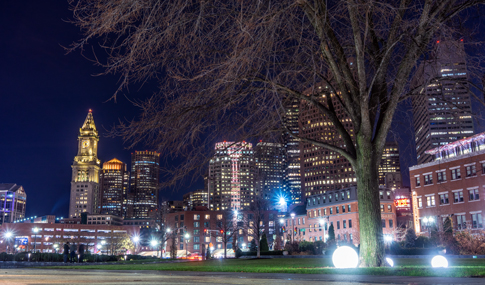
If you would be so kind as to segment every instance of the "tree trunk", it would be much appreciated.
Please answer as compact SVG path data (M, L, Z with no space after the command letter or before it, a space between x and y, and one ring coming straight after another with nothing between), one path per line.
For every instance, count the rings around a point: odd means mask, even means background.
M257 245L257 258L260 258L260 240L258 236L257 240L258 238Z
M371 143L364 138L358 135L357 140L359 145L358 150L355 170L357 179L358 206L360 230L360 267L378 267L383 265L384 254L383 231L382 232L380 205L378 175L378 167L380 160L380 156L374 153Z
M224 258L227 259L227 242L224 242Z

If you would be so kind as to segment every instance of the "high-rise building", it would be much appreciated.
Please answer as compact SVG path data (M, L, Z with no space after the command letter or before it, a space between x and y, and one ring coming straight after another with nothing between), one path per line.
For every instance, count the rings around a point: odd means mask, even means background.
M115 158L107 162L103 163L103 167L100 174L100 208L99 213L104 214L113 215L121 217L126 217L127 211L127 203L128 199L127 195L129 190L129 173L126 164Z
M261 141L254 147L255 163L257 171L257 175L258 189L262 198L268 200L273 204L277 203L280 197L284 197L288 203L290 199L284 194L283 183L286 161L285 149L283 145L278 143L270 143Z
M402 187L401 180L400 167L399 152L399 148L397 142L386 142L382 155L382 159L378 168L379 174L379 185L391 189L398 189Z
M133 202L133 218L150 218L152 212L153 214L158 207L160 168L160 154L154 151L136 151L132 153L131 170L131 174L130 185Z
M319 147L307 142L300 142L302 186L302 199L306 200L307 196L321 194L328 190L335 190L350 187L356 185L356 181L355 174L349 162L340 154L322 147ZM300 109L300 115L299 120L300 128L300 132L302 136L324 142L341 147L343 147L344 142L336 130L332 122L319 112L315 106L302 102ZM321 100L324 105L328 96L330 95L338 118L343 125L350 133L353 139L353 124L350 118L336 98L334 92L328 92L327 88L318 87Z
M26 200L27 196L23 186L12 183L0 183L0 225L6 223L12 223L17 220L25 218L26 204Z
M80 130L78 138L78 152L74 159L72 167L72 175L70 199L69 218L79 218L83 212L91 214L97 213L99 202L99 181L100 161L97 157L97 150L99 138L94 122L92 111L90 110Z
M215 155L210 161L207 182L210 203L209 208L213 210L242 209L248 209L254 200L256 195L258 195L255 183L255 167L253 150L251 143L243 142L220 142L215 144Z
M355 174L349 161L344 157L338 153L306 142L300 142L302 183L302 199L306 200L307 196L322 194L329 190L336 190L351 187L357 184ZM344 141L336 130L332 122L323 115L312 105L302 102L300 109L300 133L305 137L340 147L344 147ZM385 144L379 168L379 185L387 187L391 189L396 189L401 187L401 177L400 170L399 151L397 143L390 142ZM338 118L342 124L348 131L353 139L353 124L349 116L343 109L339 101L335 99L336 95L331 92L325 87L322 88L318 87L322 102L326 103L327 96L330 96Z
M286 160L284 182L283 189L285 194L289 199L289 204L297 204L301 202L301 186L300 161L300 141L289 133L285 132L283 135L284 145L286 152ZM299 136L299 128L298 121L300 104L299 100L290 100L285 106L285 115L283 119L284 126L295 136Z
M195 207L205 206L206 208L208 204L208 192L204 189L198 189L198 190L187 193L183 195L183 200L184 206L187 210L191 210Z
M471 103L467 75L466 56L463 41L448 41L437 43L433 59L423 62L419 67L418 71L412 81L412 89L417 91L412 98L416 150L418 163L422 164L433 160L431 156L425 154L426 151L472 135L474 134L473 120L471 116Z

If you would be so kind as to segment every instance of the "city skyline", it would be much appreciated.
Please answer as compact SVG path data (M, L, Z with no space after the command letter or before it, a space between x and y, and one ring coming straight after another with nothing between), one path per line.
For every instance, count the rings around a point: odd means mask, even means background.
M138 109L131 104L129 100L150 95L155 88L149 84L143 87L135 86L119 96L117 102L107 101L117 90L118 77L110 75L101 77L91 76L102 72L101 68L94 65L78 53L67 54L63 48L78 39L79 29L66 21L72 17L66 1L52 7L35 1L29 1L29 5L13 2L1 3L2 16L0 22L5 25L4 39L8 44L0 47L3 65L0 69L0 81L4 87L1 92L2 104L5 108L0 114L3 123L0 128L1 134L10 139L0 143L0 157L3 162L0 168L0 183L15 183L24 187L29 197L29 201L39 201L39 203L27 203L26 216L54 214L67 217L69 201L69 187L72 159L77 150L76 139L79 121L83 120L87 110L91 108L96 117L100 134L99 157L102 163L115 157L126 163L130 160L130 155L135 149L127 150L121 139L106 137L107 132L118 120L131 119L138 116ZM203 188L203 181L201 177L198 182L177 192L167 191L166 200L181 200L184 193ZM406 146L412 142L409 132L400 136L400 150L411 152ZM414 158L401 159L401 169L406 173L407 167L414 164ZM403 173L404 186L409 186L407 174ZM216 138L220 141L232 138ZM410 108L401 110L404 114ZM144 145L137 149L147 149ZM480 131L477 126L476 133Z

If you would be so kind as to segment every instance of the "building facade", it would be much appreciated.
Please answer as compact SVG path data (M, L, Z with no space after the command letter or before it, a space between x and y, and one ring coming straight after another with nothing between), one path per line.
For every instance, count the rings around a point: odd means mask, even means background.
M187 211L171 213L167 215L167 224L170 229L170 236L165 245L166 251L169 251L174 242L179 256L189 255L194 253L200 255L205 253L208 247L212 248L212 253L217 256L223 255L225 243L226 249L230 251L230 255L234 254L233 250L236 246L246 251L254 237L251 233L252 228L250 225L255 219L255 214L250 211L238 211L236 215L232 210L226 211L217 211L201 210L199 211ZM261 222L262 222L261 232L266 234L270 250L276 246L276 240L281 238L280 226L278 224L279 217L277 211L264 211ZM236 236L229 232L228 228L237 230ZM234 226L227 226L227 223L234 223Z
M0 252L9 252L9 253L33 251L35 246L35 252L50 253L58 252L62 253L63 244L67 242L79 244L85 244L85 248L86 252L95 253L102 253L106 254L109 249L113 254L126 253L130 253L119 246L121 239L139 235L140 228L136 226L119 226L104 224L91 224L47 223L15 223L13 224L5 224L0 227L0 235L3 236L7 232L12 233L12 238L5 242L0 244ZM96 250L98 243L101 247L101 251Z
M215 154L209 163L207 182L208 191L210 204L208 209L215 210L240 209L248 209L258 193L256 187L256 170L253 149L251 143L243 142L221 142L215 144Z
M129 173L126 164L115 158L107 162L103 163L103 167L100 174L100 207L99 212L103 214L115 215L121 217L126 217L128 208L128 197L127 197L129 189Z
M256 145L254 150L255 154L254 158L257 171L257 176L258 188L260 192L260 197L271 202L273 204L277 203L280 197L284 197L287 202L290 202L291 198L284 193L284 181L286 160L285 149L283 145L278 143L261 142Z
M332 224L334 228L336 242L339 244L350 243L357 245L360 243L360 235L359 212L356 186L343 189L328 191L324 194L313 195L308 197L306 207L306 213L297 213L293 216L289 214L284 219L285 232L284 236L285 240L306 241L327 241L329 228ZM381 214L381 218L384 235L388 235L395 238L395 231L397 226L396 213L396 209L394 203L394 193L391 189L380 188Z
M72 167L72 175L70 196L69 217L72 218L79 217L83 213L97 213L99 205L99 181L100 161L97 157L97 152L99 137L95 125L91 109L89 112L79 132L78 141L78 152L74 159Z
M27 195L23 187L14 183L0 183L0 224L8 223L12 223L17 220L23 219L25 218L26 204Z
M438 41L433 59L425 61L419 68L412 82L412 87L416 92L412 98L415 140L418 164L432 161L431 157L425 154L426 151L472 135L474 134L473 120L471 116L471 100L469 92L466 58L463 41L454 42L450 41L444 42Z
M150 218L150 216L158 207L160 168L160 154L153 151L135 151L131 156L132 159L131 164L131 169L130 190L132 195L131 199L133 200L132 211L132 218Z
M413 212L415 229L417 233L428 234L430 229L434 227L442 230L444 220L449 217L452 221L454 230L463 230L467 229L474 230L483 229L483 216L485 209L485 143L485 132L428 151L427 155L436 157L434 161L417 165L410 168L411 187L413 203Z

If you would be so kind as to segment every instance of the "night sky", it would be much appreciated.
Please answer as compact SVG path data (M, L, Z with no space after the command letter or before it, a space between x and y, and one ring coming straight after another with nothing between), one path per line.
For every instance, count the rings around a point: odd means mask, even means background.
M53 214L67 217L70 191L71 165L77 152L77 136L89 109L93 109L93 114L100 137L98 155L102 163L115 157L130 165L130 153L134 150L127 150L120 139L105 138L107 130L121 118L133 119L139 112L124 96L131 99L145 97L154 91L148 87L132 88L119 97L116 103L112 101L107 102L117 89L118 76L92 76L103 71L100 67L95 66L78 52L67 54L63 48L81 37L78 27L66 22L72 17L66 0L38 0L22 1L8 0L0 2L0 141L0 183L16 183L24 186L27 193L27 216ZM181 199L184 193L195 188L203 187L203 183L184 190L175 191L166 189L161 195L164 199ZM136 150L146 150L145 146L139 146Z
M127 150L120 139L105 138L107 130L121 118L133 119L139 112L124 96L131 99L147 97L155 90L149 86L125 90L123 96L119 96L117 102L107 101L117 89L118 76L92 76L103 71L100 67L95 66L78 52L67 54L63 48L81 37L77 27L67 22L72 17L66 0L2 0L0 4L0 176L0 183L16 183L24 186L27 193L27 216L54 214L60 216L67 216L69 203L71 172L71 165L77 152L77 136L89 109L93 110L94 119L101 137L99 144L98 155L102 163L115 157L130 165L130 153L134 150ZM405 184L409 185L407 168L415 163L415 155L413 151L411 131L410 104L404 104L398 111L392 135L399 141L401 153L401 166L405 180ZM204 186L200 179L198 183L179 189L163 189L160 196L164 199L182 199L182 194ZM145 150L146 146L139 146L136 150ZM477 126L476 131L483 131L483 127ZM478 108L479 104L474 104L474 108ZM474 112L481 113L479 109Z

